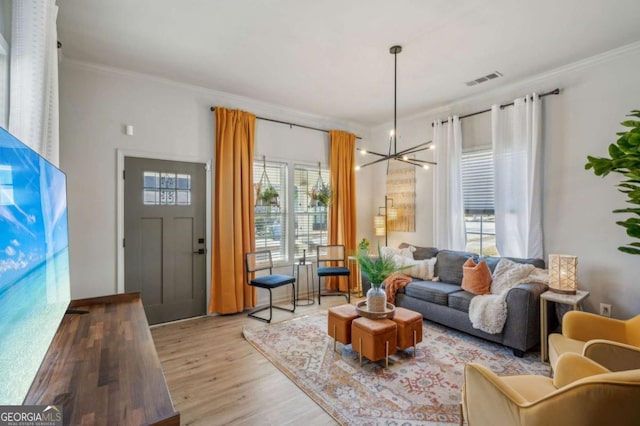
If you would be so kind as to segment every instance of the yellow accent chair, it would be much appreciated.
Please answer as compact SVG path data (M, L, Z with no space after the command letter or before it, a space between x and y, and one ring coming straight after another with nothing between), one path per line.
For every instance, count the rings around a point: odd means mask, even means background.
M612 372L594 361L574 353L565 353L559 357L555 377L551 378L539 375L498 376L482 365L470 363L465 366L461 408L461 414L470 426L519 425L534 426L635 425L640 424L640 369L617 372Z
M581 354L597 362L612 371L619 371L635 369L640 369L640 315L625 321L609 318L594 314L580 311L569 311L564 315L562 323L562 334L555 333L549 334L548 343L550 364L555 372L558 360L561 354L569 352Z

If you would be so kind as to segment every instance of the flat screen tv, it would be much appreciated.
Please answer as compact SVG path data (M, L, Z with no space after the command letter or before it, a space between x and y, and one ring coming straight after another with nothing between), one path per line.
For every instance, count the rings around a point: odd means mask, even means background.
M18 405L22 404L69 304L70 289L66 189L65 174L0 127L0 405Z

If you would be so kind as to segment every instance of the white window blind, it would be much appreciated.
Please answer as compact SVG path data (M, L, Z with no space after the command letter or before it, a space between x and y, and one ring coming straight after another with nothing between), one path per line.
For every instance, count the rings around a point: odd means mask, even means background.
M466 213L485 214L493 214L494 210L494 190L493 159L492 150L486 150L464 152L462 155L461 165L464 207Z
M317 252L316 247L320 244L327 244L328 238L328 233L327 229L328 221L328 208L324 207L311 205L309 195L316 184L318 180L318 168L314 168L296 165L294 173L294 224L295 228L294 239L294 251L296 259L303 257L303 251L306 251L306 258L315 257ZM329 170L323 168L320 172L322 180L325 184L329 184Z
M285 163L273 162L266 162L266 169L261 160L255 160L253 166L254 195L257 195L255 191L261 182L262 175L265 170L270 184L278 193L278 205L272 204L268 204L260 205L256 196L255 198L255 230L256 250L261 250L266 249L271 250L273 261L287 261L287 234L286 230L287 220L287 190L286 186L287 178L287 166ZM263 181L261 190L265 190Z

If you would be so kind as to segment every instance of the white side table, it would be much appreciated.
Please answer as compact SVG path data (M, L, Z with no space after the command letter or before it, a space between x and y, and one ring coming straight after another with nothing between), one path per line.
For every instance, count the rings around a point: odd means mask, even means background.
M547 291L541 294L540 298L541 308L540 306L541 338L541 356L542 362L547 362L548 358L548 312L547 310L548 302L554 302L562 304L571 305L573 310L582 310L581 302L589 296L589 292L587 291L577 290L576 295L556 293L551 291Z

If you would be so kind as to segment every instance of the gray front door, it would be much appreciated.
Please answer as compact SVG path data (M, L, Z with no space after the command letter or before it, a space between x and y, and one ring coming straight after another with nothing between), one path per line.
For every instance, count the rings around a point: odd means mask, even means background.
M206 294L205 185L206 173L204 164L125 157L124 189L125 205L124 247L125 253L125 292L141 292L142 300L149 323L153 324L206 314Z

